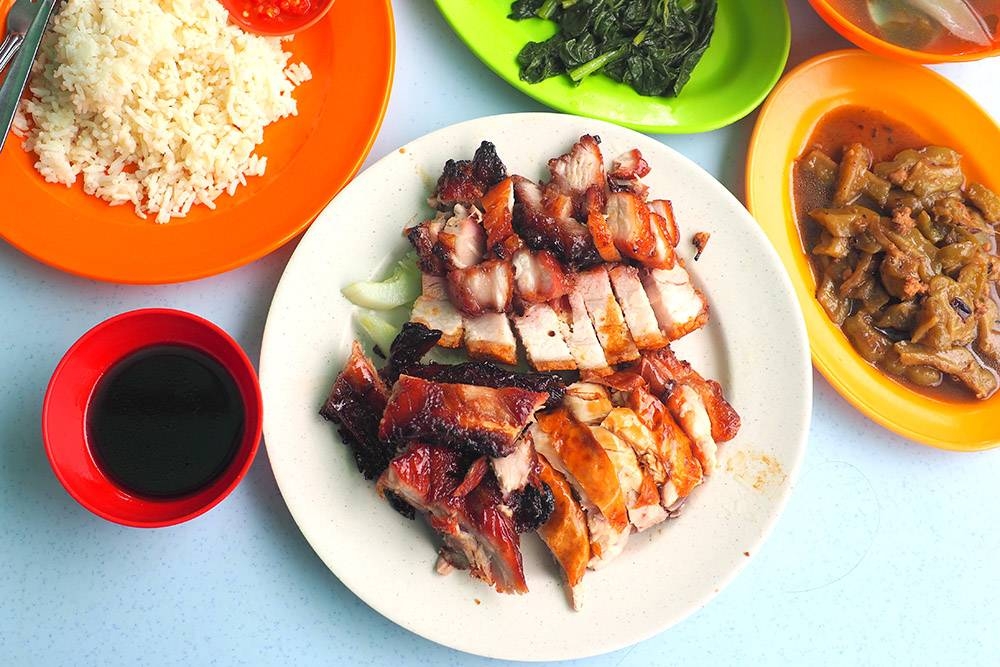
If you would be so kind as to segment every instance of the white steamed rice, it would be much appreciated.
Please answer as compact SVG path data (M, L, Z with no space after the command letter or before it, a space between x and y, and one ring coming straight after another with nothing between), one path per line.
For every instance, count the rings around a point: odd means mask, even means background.
M138 215L154 214L160 224L186 214L194 203L214 208L214 200L225 192L231 194L250 177L264 174L267 158L254 153L268 124L297 112L293 89L312 76L304 63L288 64L290 54L282 50L280 39L249 34L228 22L228 13L218 0L65 0L42 43L29 88L13 127L25 139L24 148L38 155L35 166L47 181L71 185L82 174L84 191L114 204L132 203Z

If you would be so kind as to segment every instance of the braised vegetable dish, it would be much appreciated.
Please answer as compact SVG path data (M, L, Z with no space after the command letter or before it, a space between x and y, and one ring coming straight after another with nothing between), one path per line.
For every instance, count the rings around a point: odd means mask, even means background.
M934 391L937 387L956 397L972 395L982 400L994 394L998 386L996 367L1000 357L996 280L1000 277L1000 259L996 254L996 226L1000 221L1000 196L978 182L967 182L958 152L941 146L914 146L917 138L907 129L871 109L847 108L836 112L814 138L813 145L798 161L794 169L796 206L805 250L810 254L817 284L816 297L831 320L840 327L863 359L913 387ZM836 147L830 139L838 134L849 138Z

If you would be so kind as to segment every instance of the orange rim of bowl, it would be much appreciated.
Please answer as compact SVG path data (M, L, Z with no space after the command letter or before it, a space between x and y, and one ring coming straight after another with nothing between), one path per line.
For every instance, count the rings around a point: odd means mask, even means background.
M879 38L862 29L850 21L831 5L828 0L808 0L813 8L825 22L843 37L862 49L891 58L908 62L926 64L975 61L994 56L1000 55L1000 44L985 50L965 53L949 54L931 53L905 48Z
M849 403L874 421L907 438L942 449L973 451L991 448L1000 444L1000 391L989 400L961 402L940 400L911 390L875 369L858 355L840 329L826 315L814 297L815 283L794 219L791 191L793 162L803 153L817 124L826 113L844 105L874 107L910 126L930 143L951 146L963 154L963 168L968 178L1000 191L1000 174L990 168L989 160L1000 152L1000 133L989 115L960 89L930 69L886 59L856 49L821 55L798 66L781 80L763 106L752 135L747 159L746 186L748 207L776 249L790 275L805 318L814 366Z
M231 197L225 193L216 201L217 210L195 205L187 216L162 225L136 217L130 205L114 206L84 193L80 179L71 187L46 183L34 167L35 155L22 149L21 140L13 136L0 156L0 183L4 183L4 207L14 214L0 217L0 236L28 256L68 273L109 282L136 284L176 283L211 276L245 265L274 251L301 233L359 170L376 140L390 98L395 60L395 40L391 0L336 0L328 14L309 30L297 35L285 48L292 53L292 62L305 61L315 75L294 92L300 114L269 125L257 153L269 158L265 175L251 178ZM1 10L13 0L0 0Z

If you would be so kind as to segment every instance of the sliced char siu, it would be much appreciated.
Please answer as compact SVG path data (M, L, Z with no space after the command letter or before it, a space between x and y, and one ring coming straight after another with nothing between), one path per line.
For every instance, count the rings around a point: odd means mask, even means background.
M608 198L606 208L606 221L616 249L623 255L647 267L668 269L674 266L676 260L674 250L667 235L666 222L658 214L652 213L642 197L632 192L612 192Z
M404 233L417 254L419 267L422 273L437 276L445 275L445 267L440 257L436 254L434 249L438 241L438 236L451 216L444 212L438 212L435 218L420 223L410 228L405 229Z
M482 225L482 213L473 206L455 205L453 216L449 218L437 235L437 241L433 247L433 253L439 260L445 271L464 269L478 264L484 257L486 246L486 233Z
M500 260L489 260L466 268L449 271L447 278L448 291L453 305L466 316L474 317L486 313L503 313L509 308L513 292L514 274L510 263Z
M536 412L548 400L548 394L511 387L497 389L472 385L440 383L402 374L393 387L379 426L379 438L394 443L403 443L416 440L428 441L492 457L503 457L514 451L517 440Z
M513 217L514 192L512 179L508 177L504 179L483 196L482 200L483 214L483 225L487 233L486 247L488 252L502 259L510 258L517 250L523 246L523 242L514 231L512 223Z
M572 202L572 216L579 220L586 220L586 193L591 188L604 191L607 183L603 156L599 147L600 141L599 136L583 135L567 154L549 160L548 165L551 177L549 190L560 193L570 198Z
M567 268L574 270L596 265L602 261L587 227L571 218L554 218L546 213L542 189L538 184L519 176L513 176L515 202L513 213L513 224L516 231L528 247L534 250L548 250Z
M545 303L560 298L571 291L573 284L572 276L566 273L556 257L548 251L533 251L523 248L516 251L511 258L515 282L515 293L522 300L529 303Z
M371 362L364 354L359 343L355 341L349 358L344 368L335 381L330 394L319 412L324 418L337 424L343 441L350 447L359 470L367 479L373 479L382 473L395 453L395 447L379 437L379 423L389 395L389 391Z
M448 160L445 164L435 190L429 201L433 208L450 208L457 204L473 205L479 202L485 193L502 181L507 175L505 166L497 154L494 144L484 140L476 151L472 160Z
M481 458L469 464L467 456L448 447L414 444L392 461L379 480L377 488L380 494L386 495L391 492L422 513L442 539L441 557L455 568L468 570L475 576L503 593L527 593L519 545L520 541L513 519L503 510L500 492L485 460Z

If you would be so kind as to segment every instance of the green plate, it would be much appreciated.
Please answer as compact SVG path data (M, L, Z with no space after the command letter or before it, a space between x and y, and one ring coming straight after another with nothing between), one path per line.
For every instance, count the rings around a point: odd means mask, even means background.
M527 41L541 41L555 34L555 23L536 19L516 22L507 18L511 0L436 0L438 8L458 35L481 60L512 86L555 110L611 121L647 133L688 133L709 131L728 125L744 117L760 104L780 77L788 57L790 44L790 21L784 0L719 0L715 31L711 44L680 95L675 98L643 97L627 86L602 75L589 77L576 87L567 76L554 77L537 84L520 81L516 56Z

